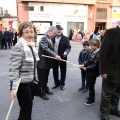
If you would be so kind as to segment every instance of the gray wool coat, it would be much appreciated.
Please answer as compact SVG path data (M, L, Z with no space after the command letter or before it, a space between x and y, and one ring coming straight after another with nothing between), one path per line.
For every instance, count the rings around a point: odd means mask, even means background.
M27 62L25 59L25 53L23 45L21 42L18 42L13 48L11 52L10 60L9 65L9 74L10 86L10 90L15 90L17 85L17 83L19 79L20 77L21 79L21 83L28 83L33 81L34 71L34 61L32 62ZM30 52L29 56L30 55L29 57L33 57L32 54L32 53L30 49L31 54Z

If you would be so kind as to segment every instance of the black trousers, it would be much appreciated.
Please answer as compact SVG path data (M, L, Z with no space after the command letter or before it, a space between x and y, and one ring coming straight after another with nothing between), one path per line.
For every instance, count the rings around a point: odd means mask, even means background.
M66 66L67 68L66 62L62 62L55 60L54 59L53 69L53 73L54 81L56 85L60 84L61 85L65 85L66 73ZM59 78L59 77L59 68L60 66L61 78Z
M96 77L92 76L88 76L89 86L89 94L90 100L94 102L95 100L95 89Z
M20 111L18 120L31 120L32 108L33 104L34 92L34 84L32 83L20 83L17 94L18 102L20 107Z
M110 110L116 112L118 111L118 108L120 96L120 83L117 83L111 82L107 80L103 80L102 82L102 86L101 99L100 112L101 118L106 119L110 118L109 117L109 114Z
M37 68L38 79L41 87L41 94L45 94L45 91L49 91L48 85L47 87L49 73L50 69L41 69Z

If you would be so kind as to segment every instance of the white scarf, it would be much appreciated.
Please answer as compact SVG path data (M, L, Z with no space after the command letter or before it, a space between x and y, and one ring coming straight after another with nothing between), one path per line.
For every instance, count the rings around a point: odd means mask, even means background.
M33 42L31 42L33 41L29 42L25 40L21 37L19 39L19 43L20 41L23 45L25 53L25 60L28 62L34 62L34 60L31 49L28 47L31 46L32 48L37 62L39 60L38 53Z

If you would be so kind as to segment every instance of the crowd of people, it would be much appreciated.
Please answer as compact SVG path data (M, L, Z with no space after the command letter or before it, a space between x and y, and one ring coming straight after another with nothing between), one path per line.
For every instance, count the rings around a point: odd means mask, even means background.
M19 105L20 107L20 111L18 120L31 120L32 108L34 96L34 88L35 90L34 81L38 79L39 87L40 87L39 96L44 100L49 100L49 97L45 94L53 95L48 86L48 78L51 67L53 69L53 73L54 83L53 89L59 87L62 92L65 88L66 71L67 67L66 63L61 60L67 60L67 55L70 53L71 47L69 39L63 34L63 29L61 25L56 25L56 27L50 26L44 36L40 39L38 51L37 51L33 42L35 33L34 25L30 22L24 22L20 24L19 31L19 39L17 43L13 48L10 57L9 70L10 90L11 98L14 100L17 95ZM109 114L114 115L120 118L120 112L118 106L120 95L120 56L119 52L120 38L120 24L115 28L109 29L106 31L102 40L102 45L100 40L92 34L90 41L86 40L83 43L83 49L80 53L78 58L79 66L81 70L82 82L81 88L80 86L79 91L86 92L89 90L89 95L86 99L85 105L91 105L95 103L95 84L97 77L101 75L103 79L102 86L102 92L101 99L100 112L101 120L109 120ZM19 87L17 92L16 90L17 84L19 79L21 80ZM59 66L60 68L60 75L59 72ZM113 40L114 37L114 42Z
M8 30L6 27L2 32L0 29L0 49L9 49L12 47L10 46L14 46L17 42L17 39L18 35L17 31L12 29L13 30Z

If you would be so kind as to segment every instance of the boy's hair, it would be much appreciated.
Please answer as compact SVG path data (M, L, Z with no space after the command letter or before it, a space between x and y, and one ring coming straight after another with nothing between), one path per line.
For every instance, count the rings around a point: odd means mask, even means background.
M83 46L87 45L88 46L89 46L89 42L87 40L83 42Z
M100 41L98 39L92 39L90 43L90 45L97 46L99 49L101 44Z

